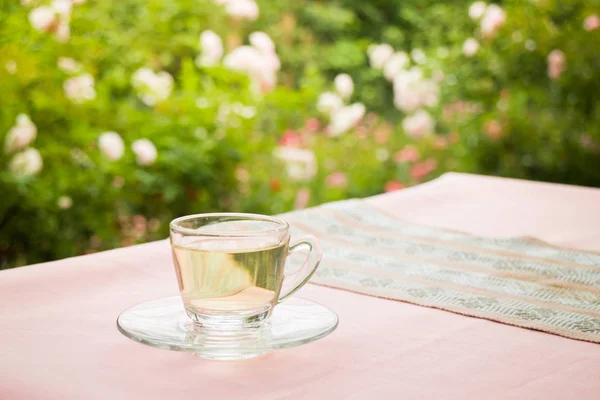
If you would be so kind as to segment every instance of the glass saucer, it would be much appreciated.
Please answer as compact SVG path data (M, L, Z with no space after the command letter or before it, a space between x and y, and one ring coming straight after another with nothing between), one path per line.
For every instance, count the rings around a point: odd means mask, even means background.
M200 357L218 360L238 360L256 357L275 349L298 346L325 337L336 329L339 320L335 312L324 306L303 298L293 297L277 305L268 321L258 328L227 331L212 331L195 327L185 311L180 297L170 297L142 303L125 310L118 316L117 323L118 330L132 340L159 348L193 353Z

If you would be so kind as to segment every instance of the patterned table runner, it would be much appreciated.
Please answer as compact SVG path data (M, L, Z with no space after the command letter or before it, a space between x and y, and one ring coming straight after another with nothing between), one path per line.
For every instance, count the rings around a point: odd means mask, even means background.
M312 233L320 239L323 247L323 260L311 282L374 296L397 300L550 333L574 339L600 343L600 254L588 253L558 248L533 239L480 237L417 225L400 220L361 200L348 200L281 215L292 225L292 234Z

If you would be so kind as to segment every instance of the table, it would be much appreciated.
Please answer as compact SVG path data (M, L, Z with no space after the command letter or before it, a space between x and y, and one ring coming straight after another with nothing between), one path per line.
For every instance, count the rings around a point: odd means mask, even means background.
M579 341L428 308L308 284L299 295L333 307L340 316L340 327L332 335L306 346L273 352L262 358L238 362L212 362L191 355L152 348L128 340L115 329L115 318L121 310L142 301L178 294L167 241L162 241L0 272L0 399L213 399L336 399L598 399L600 395L600 345ZM529 235L558 245L600 251L600 190L452 173L420 186L370 198L369 202L409 221L483 235Z

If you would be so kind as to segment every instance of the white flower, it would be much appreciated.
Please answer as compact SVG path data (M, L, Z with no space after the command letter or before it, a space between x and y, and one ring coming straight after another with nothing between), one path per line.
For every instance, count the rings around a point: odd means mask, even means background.
M255 91L262 93L266 93L271 91L276 87L277 78L276 71L266 65L271 65L269 60L264 57L261 61L265 63L265 67L254 71L250 75L253 81L253 87Z
M70 16L72 8L72 4L73 4L71 0L53 0L51 6L54 10L55 12L68 19Z
M42 158L39 151L33 148L28 148L21 152L16 154L11 161L9 167L10 171L16 176L22 177L36 175L42 170L43 166Z
M256 61L261 55L260 51L255 48L251 46L240 46L235 49L227 55L225 57L223 61L224 65L228 68L235 71L246 72L254 69L257 63Z
M330 92L323 92L319 97L317 101L317 110L321 113L326 114L324 115L329 115L333 112L339 109L343 106L343 101L337 94Z
M140 139L132 142L132 149L136 156L137 163L142 166L146 166L151 165L156 161L157 155L157 149L151 141L147 139Z
M357 125L362 119L366 111L366 109L364 105L360 103L354 103L354 104L335 110L331 115L329 126L327 127L328 131L331 136L338 136Z
M476 20L480 18L484 15L487 6L485 2L481 1L477 1L473 3L469 7L468 11L469 17L475 20Z
M476 39L472 38L468 38L463 44L462 50L464 55L468 57L470 57L474 55L478 51L479 47L479 43Z
M125 148L124 143L121 137L118 133L110 131L105 133L101 134L98 140L98 144L101 151L109 160L114 161L119 160L123 156Z
M56 25L57 21L57 16L55 10L51 7L45 6L41 6L32 10L29 14L29 20L33 28L39 31L50 31Z
M249 41L252 46L258 50L264 52L275 52L275 46L272 40L269 35L263 32L254 32L249 35Z
M280 62L279 58L275 52L261 52L260 64L261 64L270 71L275 72L279 70L281 65Z
M249 41L252 47L258 51L260 54L258 65L272 71L278 71L280 68L280 61L275 51L275 46L271 38L265 32L254 32L249 35Z
M559 79L562 74L564 70L566 65L566 61L565 54L560 50L556 49L549 53L547 58L548 66L548 75L551 79L555 80Z
M226 67L232 70L246 73L250 78L255 88L262 93L272 90L275 86L277 78L277 72L280 67L279 57L273 52L263 52L252 46L241 46L235 49L224 58L223 62Z
M435 122L431 116L427 111L423 110L419 110L412 115L405 117L402 122L402 126L404 131L406 135L414 139L419 139L424 137L433 133L435 126Z
M275 156L284 162L286 166L286 172L289 178L295 181L307 181L313 178L317 172L317 164L314 152L310 150L290 147L280 147L275 150Z
M397 52L392 55L387 61L384 66L384 75L389 81L393 81L396 75L406 67L407 67L410 62L410 60L407 53L403 52Z
M492 4L487 7L483 16L481 20L481 31L483 36L487 38L493 37L499 30L504 23L506 18L505 12L502 8L495 4Z
M373 69L379 70L383 68L385 64L394 52L393 48L387 44L371 45L367 52L369 59L370 64Z
M344 74L339 74L335 77L334 82L335 87L338 94L344 99L349 99L353 93L354 87L353 81L351 77L347 74L343 73Z
M413 49L411 52L411 58L418 64L423 64L426 62L427 58L425 54L421 49L417 48L418 49Z
M90 74L83 74L81 75L67 79L63 85L65 96L73 102L79 104L96 98L96 93L94 85L95 84L94 79Z
M12 75L14 75L17 71L17 64L15 61L11 60L10 60L6 62L5 67L8 73Z
M55 36L58 41L62 43L66 43L70 38L70 27L68 21L61 21L57 27L55 34Z
M414 67L408 70L404 70L395 76L394 81L394 86L407 86L414 83L420 82L423 78L423 74L422 70L418 67Z
M439 85L433 80L424 80L422 72L418 67L414 67L407 71L402 71L395 77L393 86L394 94L394 105L400 110L404 112L412 112L424 106L434 106L438 103L439 97Z
M153 106L167 99L170 95L172 91L174 82L172 76L166 71L155 73L149 68L144 67L137 70L132 77L132 85L137 92L138 96L146 105Z
M241 19L256 20L259 15L259 10L258 6L254 0L230 0L225 3L225 10L228 15L235 19Z
M411 112L421 107L421 103L418 94L413 93L404 91L400 92L396 91L394 95L394 104L397 109L404 112Z
M26 114L19 114L16 120L16 125L9 130L5 139L5 152L10 152L22 149L29 145L36 137L37 133L37 127Z
M376 159L381 162L384 162L388 160L389 158L389 151L385 148L378 148L376 151Z
M433 107L437 105L439 101L439 86L437 82L433 80L423 80L419 86L419 90L422 104L431 107Z
M223 55L223 45L222 40L215 32L208 30L201 32L200 39L200 49L202 53L196 60L196 64L199 66L213 66L218 64Z
M71 58L65 57L60 57L57 64L58 68L64 72L70 74L74 74L79 72L82 68L81 64L79 63L75 60Z
M58 200L57 199L57 204L60 209L68 209L72 207L73 202L70 196L60 196Z

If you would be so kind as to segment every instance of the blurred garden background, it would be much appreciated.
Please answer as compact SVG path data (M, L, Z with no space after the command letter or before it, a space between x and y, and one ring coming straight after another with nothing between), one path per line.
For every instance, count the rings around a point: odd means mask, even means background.
M600 0L507 0L502 2L418 0L53 0L0 0L0 269L34 263L165 238L170 220L180 215L216 211L237 211L273 214L345 198L367 196L402 189L434 178L449 170L600 187Z

